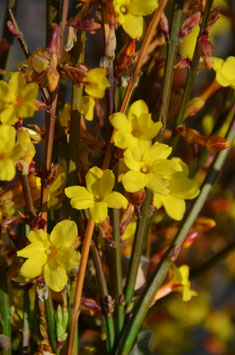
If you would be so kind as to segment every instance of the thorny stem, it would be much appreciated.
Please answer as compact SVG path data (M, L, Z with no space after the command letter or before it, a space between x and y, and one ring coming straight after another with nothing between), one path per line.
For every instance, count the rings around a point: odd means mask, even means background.
M183 0L176 0L174 3L174 12L171 25L170 37L167 43L167 51L164 72L163 84L161 92L161 103L158 118L159 121L162 121L163 124L166 125L167 116L170 98L172 83L175 63L178 46L179 35L182 17Z
M107 337L107 343L108 353L109 351L110 353L113 348L115 337L114 325L112 313L112 309L109 309L109 302L110 296L108 290L106 281L105 276L103 270L101 259L98 251L94 243L92 243L91 248L92 253L95 267L98 286L100 293L101 296L102 310L104 318Z
M78 320L80 309L80 304L81 298L85 275L85 273L89 252L95 224L90 217L89 219L83 244L83 245L79 269L74 303L74 307L72 317L71 328L69 340L68 350L67 355L73 355L73 345L75 337L75 332L76 324ZM162 12L163 12L167 4L168 0L162 0L154 15L151 23L149 27L142 45L140 52L135 68L134 72L134 76L138 75L141 69L144 57L148 49L149 44L150 44L157 26L160 20ZM127 108L130 98L135 85L135 81L132 76L127 88L121 107L120 112L125 112ZM110 163L113 145L112 137L107 149L102 167L103 171L108 168Z
M192 205L182 222L180 229L158 265L142 295L134 309L133 314L124 330L123 335L119 343L116 353L116 355L128 355L145 316L148 311L154 297L154 296L163 282L172 265L176 260L183 242L199 213L204 204L227 157L232 146L232 143L235 137L235 123L234 119L227 132L226 139L230 142L230 146L217 154L204 182L201 188L200 194ZM235 106L232 111L234 115Z
M133 250L132 248L131 258L127 275L127 279L125 289L125 298L126 304L131 301L134 294L137 275L143 248L144 238L145 240L147 226L147 222L149 215L149 211L152 200L153 195L151 191L147 189L145 199L143 203L139 217L138 217L136 233L134 239Z

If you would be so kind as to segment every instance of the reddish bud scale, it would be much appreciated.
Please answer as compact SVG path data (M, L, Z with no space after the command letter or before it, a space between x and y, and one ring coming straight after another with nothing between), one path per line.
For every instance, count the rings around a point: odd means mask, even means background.
M11 21L8 21L7 24L7 26L12 35L17 37L18 39L19 37L19 36L16 29L14 25Z
M216 136L207 137L202 135L197 131L193 129L188 128L182 125L176 127L176 131L184 138L184 140L191 144L196 143L205 147L210 151L213 152L217 152L226 149L229 145L229 143L225 138L221 137L214 137Z
M211 55L212 57L212 52L213 46L209 39L209 34L207 30L204 30L199 37L198 42L198 47L201 54L203 58L208 69L210 69L212 66L212 60Z
M130 200L131 202L134 206L137 211L140 212L140 209L143 202L145 198L146 194L145 190L143 189L139 191L132 194L130 194Z
M124 210L122 215L120 219L120 236L122 236L123 235L133 216L134 212L135 209L133 204L130 203L127 208L128 209Z
M99 224L99 228L101 233L101 236L105 239L112 241L112 228L110 222L110 220L109 215L103 222Z
M208 23L207 30L209 30L218 19L219 17L220 12L220 8L218 7L217 7L213 9L210 16Z
M116 75L119 76L123 73L123 71L127 68L131 61L132 56L135 54L136 42L135 40L132 40L126 44L123 49L121 53L117 64L116 71Z
M182 25L180 29L179 42L182 42L185 36L186 36L191 33L193 29L199 22L201 15L201 13L199 12L197 12L187 18Z
M91 32L96 30L100 28L101 26L100 24L95 22L94 19L88 20L80 20L76 18L75 18L71 20L68 25L71 26L76 29L80 31Z

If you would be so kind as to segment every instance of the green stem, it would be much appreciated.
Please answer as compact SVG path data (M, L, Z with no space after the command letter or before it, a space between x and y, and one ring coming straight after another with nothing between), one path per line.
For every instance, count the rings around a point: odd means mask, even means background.
M16 13L17 0L8 0L7 2L3 24L1 38L7 40L9 44L8 50L1 54L0 59L0 68L5 69L9 71L10 70L12 53L13 37L10 31L8 30L7 23L10 19L9 11L7 10L11 9L14 14Z
M30 331L30 304L29 293L29 289L27 286L24 290L24 299L23 318L23 334L22 349L22 353L24 354L28 354L29 352Z
M60 0L47 0L46 3L46 45L48 45L50 37L51 29L51 24L54 23L59 23L60 15Z
M48 331L49 336L51 345L54 352L56 352L57 348L56 332L55 325L55 320L54 309L52 301L51 294L50 290L48 288L48 296L45 300L45 308L46 316Z
M174 0L174 11L171 26L170 37L167 44L167 50L165 66L164 73L163 84L161 92L161 104L159 113L158 120L162 121L165 126L166 123L170 99L174 69L176 57L178 46L179 35L181 23L182 16L182 12L183 0Z
M117 350L115 354L118 355L122 354L123 355L129 354L131 348L145 316L151 306L154 296L159 288L162 284L171 266L176 260L183 242L204 204L213 186L217 177L220 172L227 157L231 149L233 141L235 137L235 122L233 121L229 128L226 138L230 143L230 147L218 153L202 186L200 194L186 214L179 230L169 248L163 256L155 271L152 276L152 277L139 300L134 309L133 314L125 328L123 335L119 343ZM233 112L234 114L234 107Z
M105 277L103 270L101 259L97 249L94 243L92 243L91 248L92 253L95 266L96 272L97 281L101 297L102 308L105 324L107 339L107 346L108 352L111 352L113 348L115 337L114 324L112 314L112 309L110 309L109 301L110 299L110 295L109 295Z
M126 284L125 289L125 299L126 303L130 302L134 294L137 275L140 262L142 253L144 239L146 235L147 221L149 217L149 210L152 200L152 192L149 190L147 190L145 199L143 203L139 217L138 217L136 233L135 235L133 249L131 254L131 258L128 271Z
M115 311L116 315L115 318L116 328L117 334L120 334L124 323L124 303L121 299L123 294L122 279L122 257L120 240L119 221L119 209L112 209L112 217L113 235L114 247L111 248L112 260L112 277L114 278L113 285L114 283L115 306Z
M7 279L7 269L4 267L0 267L0 315L1 333L11 339L11 319L10 314L9 297ZM11 349L8 349L4 351L3 352L4 355L10 355L11 353Z
M78 185L79 160L80 131L81 111L82 94L83 90L83 85L78 85L74 82L72 85L72 100L70 129L69 150L68 175L68 186ZM85 32L83 32L78 34L75 50L75 64L78 62L83 64L84 60L85 38Z
M20 170L19 173L21 181L23 191L25 202L26 208L26 212L31 214L32 216L35 214L34 209L34 207L31 192L29 183L28 176L27 174L23 174Z
M185 88L180 108L176 122L176 125L180 125L183 121L186 108L191 95L191 93L193 86L194 80L197 74L199 61L200 59L200 54L198 42L197 42L192 61L188 74ZM205 10L203 15L202 22L200 29L200 34L199 32L198 39L200 35L207 27L211 9L213 4L213 0L207 0L206 3Z
M77 278L73 276L71 276L70 292L69 297L69 317L68 332L70 332L71 323L72 313L72 309L74 304L74 300L76 288ZM78 353L78 325L76 325L76 329L77 327L75 334L74 346L73 355L77 355Z

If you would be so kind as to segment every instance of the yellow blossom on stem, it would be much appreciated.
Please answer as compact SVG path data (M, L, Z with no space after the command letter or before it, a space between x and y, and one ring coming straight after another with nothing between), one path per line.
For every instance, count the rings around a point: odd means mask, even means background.
M158 4L158 0L114 0L114 9L118 15L118 19L119 23L127 34L134 39L140 39L143 34L145 25L143 17L151 14L157 8Z
M26 83L23 73L17 72L12 75L12 76L8 84L6 81L0 81L0 119L3 124L13 125L17 122L20 117L24 118L28 117L33 116L36 108L34 101L36 100L38 93L38 85L35 83Z
M107 216L108 212L108 208L122 208L126 209L128 202L126 198L121 194L117 192L112 191L114 186L115 180L114 174L111 170L107 169L103 171L95 166L89 170L85 177L86 183L87 188L80 186L73 186L65 188L65 193L67 197L71 198L71 203L72 207L79 210L88 208L92 219L96 223L100 223L104 221Z
M79 265L80 254L71 248L75 238L78 234L76 223L69 220L64 220L61 222L57 223L50 234L50 235L40 229L40 230L35 229L29 232L28 238L30 242L30 244L21 250L17 252L17 255L29 259L25 261L20 270L21 275L26 278L31 279L41 275L43 276L47 285L56 292L60 292L67 282L68 278L66 271L68 271Z
M235 89L235 57L229 56L224 62L224 60L220 58L212 57L213 62L212 66L216 73L216 80L221 86L225 87L230 86L234 89Z
M151 118L151 115L146 104L143 100L138 100L132 104L130 108L127 116L123 113L119 112L114 114L109 117L110 123L116 128L116 132L114 134L114 144L121 149L125 149L138 142L138 140L152 140L159 132L162 127L162 123L158 122L154 123Z
M122 183L126 191L131 192L136 192L146 187L155 192L167 195L169 192L169 180L164 177L166 176L170 176L178 171L183 170L177 160L167 160L167 157L170 155L172 148L165 144L162 144L157 142L151 146L149 142L143 141L139 141L139 143L127 149L124 153L124 162L129 171L123 174L122 179Z
M107 76L107 69L101 68L97 68L89 70L86 76L83 80L84 86L85 84L85 90L87 94L95 98L99 98L100 99L104 97L105 91L109 86L110 88L110 84L106 76Z
M95 99L93 97L89 96L84 96L82 97L81 112L84 116L86 120L91 121L93 120L95 104Z
M189 301L192 297L197 295L197 292L191 289L191 283L189 280L189 266L187 265L183 265L179 267L177 267L174 265L173 265L171 270L174 283L179 286L177 290L181 292L182 292L182 298L184 302L185 302Z
M21 144L24 150L24 154L20 159L18 163L18 169L22 171L24 175L25 174L28 174L29 166L32 161L34 156L35 156L36 152L34 145L31 140L29 132L27 130L21 129L21 130L18 134L17 139L17 143Z
M8 181L12 180L15 176L16 171L15 166L16 161L24 156L25 149L22 144L16 142L16 131L14 127L7 125L0 125L0 181Z
M153 205L158 209L163 206L169 216L175 220L181 220L184 215L186 207L185 199L194 199L198 195L200 191L198 183L193 180L188 178L189 171L187 165L182 162L180 158L173 158L172 160L177 162L182 166L182 171L177 172L174 174L168 177L169 185L168 187L170 192L166 195L162 195L161 193L154 193L153 201Z

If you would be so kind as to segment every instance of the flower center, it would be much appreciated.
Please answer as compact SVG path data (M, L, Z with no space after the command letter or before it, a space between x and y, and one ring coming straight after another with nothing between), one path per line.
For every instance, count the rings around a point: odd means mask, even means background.
M140 170L141 170L142 173L147 174L151 172L151 168L147 166L143 165L145 166L142 166Z
M5 158L5 154L4 153L0 153L0 160L4 160Z
M128 11L126 6L121 6L120 8L120 12L123 14L127 14L127 10Z
M56 257L57 251L56 246L55 248L52 244L46 251L46 254L47 252L49 258L51 259L55 257Z
M95 202L100 202L102 200L100 195L98 194L97 194L94 196Z
M16 102L15 107L20 107L23 103L23 98L21 96L17 96L16 98Z

